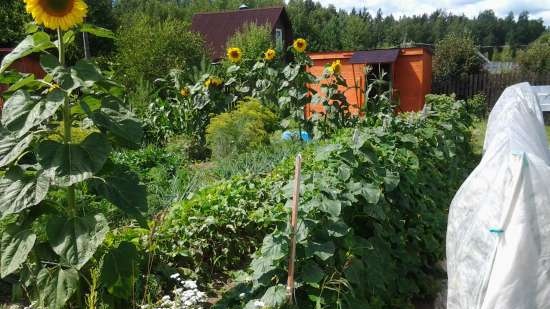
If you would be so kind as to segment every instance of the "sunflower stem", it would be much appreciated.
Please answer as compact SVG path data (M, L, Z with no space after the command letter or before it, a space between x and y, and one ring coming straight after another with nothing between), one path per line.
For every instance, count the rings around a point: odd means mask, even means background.
M71 115L69 98L65 96L63 107L64 139L64 144L69 147L69 154L68 158L70 167L72 165L70 151L70 147L72 140L72 134L71 130L72 122ZM58 44L59 62L61 66L65 67L65 51L62 32L60 28L57 29L58 40ZM75 189L73 184L67 188L67 201L68 207L73 213L76 217Z

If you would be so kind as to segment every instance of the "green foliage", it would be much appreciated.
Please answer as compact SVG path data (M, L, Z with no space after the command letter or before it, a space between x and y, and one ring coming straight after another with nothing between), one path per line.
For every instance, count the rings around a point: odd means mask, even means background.
M471 152L469 141L469 129L472 119L465 108L465 103L446 96L427 96L428 112L403 114L393 117L381 113L367 118L365 125L355 132L341 135L328 144L316 148L313 157L305 156L302 177L299 219L295 234L297 241L295 302L302 308L356 308L366 306L370 308L409 308L413 298L428 299L436 293L438 279L441 275L435 265L444 257L444 236L447 207L455 190L470 170ZM283 293L276 292L286 285L289 241L292 232L288 224L279 224L264 239L249 268L249 275L217 304L216 308L249 308L258 300L264 301L266 306L276 308L287 307ZM282 203L290 203L292 181L286 185L274 187L272 200L278 196ZM287 178L293 172L288 164L286 173ZM237 296L242 292L246 293L245 300Z
M227 48L234 47L238 47L242 49L244 56L250 59L259 59L263 57L263 53L269 48L273 48L274 44L272 41L271 27L267 25L258 25L254 23L246 24L230 38L227 43Z
M239 269L247 259L249 255L255 251L262 238L275 223L283 220L283 204L270 199L272 187L272 180L262 178L250 177L235 177L230 180L204 189L195 194L192 199L176 203L160 228L158 242L161 256L171 261L175 261L180 266L188 269L204 278L211 278L215 275L221 275L225 271Z
M437 42L434 53L433 66L434 77L439 80L444 80L454 78L463 78L469 74L478 73L482 68L482 63L480 58L476 53L476 49L474 42L470 36L451 33L443 39Z
M123 88L104 76L98 68L90 62L82 60L69 67L64 64L64 46L75 33L70 31L54 44L47 33L38 31L25 38L2 62L0 74L14 61L31 53L41 53L41 66L47 74L43 79L36 79L31 75L21 75L21 79L10 82L0 122L0 214L1 228L0 278L11 276L14 287L25 290L29 301L36 301L41 308L65 308L82 301L82 292L86 287L87 268L92 264L109 230L109 222L101 211L93 206L97 203L110 203L133 217L145 226L144 214L147 207L144 188L140 185L136 175L123 166L113 164L108 156L114 147L136 146L140 143L143 132L141 125L125 107ZM80 30L104 36L111 35L109 31L91 26L84 26ZM45 50L58 47L59 60Z
M479 119L485 119L487 115L488 110L487 109L487 99L485 95L481 94L477 94L472 97L466 101L466 107L468 112Z
M202 39L196 34L189 31L185 23L176 19L170 19L157 21L149 16L142 14L128 15L121 25L117 34L117 53L116 60L118 64L117 75L128 87L135 89L137 82L143 79L148 82L152 82L157 78L165 77L171 69L185 69L200 61L205 52Z
M527 49L523 51L519 51L518 54L517 59L521 69L526 72L533 73L550 73L550 32L547 32L538 39L529 45Z
M0 3L0 29L3 29L0 33L0 47L14 47L19 41L25 37L25 24L31 20L29 15L25 11L25 5L23 1L17 0L5 0Z
M249 98L239 102L235 110L221 114L212 118L206 130L206 138L208 146L212 149L212 154L214 158L221 158L233 153L244 152L254 147L269 143L269 133L274 131L277 120L276 116L267 108L261 105L260 101Z

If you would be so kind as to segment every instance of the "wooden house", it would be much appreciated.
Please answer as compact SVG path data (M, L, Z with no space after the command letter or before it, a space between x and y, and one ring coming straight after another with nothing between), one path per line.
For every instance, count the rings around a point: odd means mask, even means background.
M234 11L215 12L205 13L197 13L192 17L191 30L200 33L211 53L212 59L215 61L224 58L226 53L226 44L228 40L246 24L254 23L258 25L267 25L271 28L273 39L276 45L280 47L284 50L293 43L293 33L291 23L284 7L278 7L250 9L246 7L242 7L241 9Z
M35 54L31 54L16 61L11 65L9 69L17 71L21 73L30 73L34 74L36 78L43 78L46 74L42 68L40 64L39 56ZM0 48L0 61L13 50L12 48ZM7 90L7 86L0 83L0 110L2 109L3 103L3 99L1 95L3 91Z
M424 96L431 92L432 76L432 55L431 50L421 47L407 48L379 49L363 51L315 52L309 53L313 63L310 72L316 76L320 76L324 69L325 65L330 65L333 61L340 60L342 65L341 74L349 86L353 86L345 92L352 113L357 114L364 104L368 84L376 77L380 77L383 71L388 89L392 91L392 96L398 103L397 112L412 111L420 111L424 105ZM323 106L312 104L305 109L308 116L313 112L323 112ZM367 74L367 66L371 67Z

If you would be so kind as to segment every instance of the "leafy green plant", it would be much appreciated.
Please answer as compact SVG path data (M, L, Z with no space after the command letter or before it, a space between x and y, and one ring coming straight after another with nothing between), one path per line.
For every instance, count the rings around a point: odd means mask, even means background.
M430 298L437 290L437 281L442 276L436 265L444 256L444 238L446 210L454 192L470 170L471 151L469 143L469 128L472 118L465 108L465 103L446 96L427 96L428 113L408 113L392 117L382 114L369 116L360 129L335 136L333 141L316 149L312 157L304 157L298 227L294 235L297 240L296 273L296 289L292 295L296 299L294 307L287 305L286 285L289 241L292 234L288 224L279 224L264 239L250 266L249 275L241 278L241 282L217 304L215 308L254 308L254 303L261 302L270 308L360 308L410 308L412 298ZM282 203L289 203L291 194L291 181L280 191L272 190ZM287 165L287 176L293 170ZM240 296L242 292L246 295L244 301Z
M206 138L208 146L212 149L212 154L214 158L221 158L230 154L240 152L244 152L252 148L269 143L269 133L274 131L276 123L276 116L267 108L261 105L260 101L249 98L240 102L235 110L221 114L212 118L206 130Z
M7 224L1 231L0 276L4 278L11 276L31 300L36 300L41 307L64 308L83 301L81 290L86 288L87 269L109 230L109 222L102 212L93 212L84 196L92 195L98 200L105 200L131 215L142 225L146 225L144 214L147 208L145 188L139 184L136 174L108 159L113 147L138 146L143 133L141 125L125 107L123 88L104 76L96 66L83 60L70 67L65 66L64 46L74 33L73 29L63 33L58 29L58 41L52 42L49 35L37 29L2 60L0 75L16 60L31 53L41 52L41 65L48 75L41 80L28 75L9 86L9 96L2 111L0 129L0 219ZM115 266L109 252L103 265L102 284L112 296L120 296L119 291L129 287L120 281L132 277L133 273L118 271L116 277L107 275ZM109 31L84 24L78 30L112 36ZM56 48L59 58L46 51ZM73 133L82 132L78 139ZM128 260L119 259L118 264Z

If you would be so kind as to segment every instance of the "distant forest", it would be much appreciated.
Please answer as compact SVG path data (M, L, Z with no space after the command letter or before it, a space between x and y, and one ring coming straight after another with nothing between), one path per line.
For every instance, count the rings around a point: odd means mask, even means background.
M289 0L286 5L296 37L305 37L309 43L309 50L315 51L332 50L358 50L371 48L396 46L405 43L417 43L433 44L450 33L468 33L477 45L493 59L504 60L513 58L517 49L526 46L547 31L542 19L531 19L527 11L515 16L512 12L505 17L498 17L490 10L480 12L477 17L471 18L439 10L431 13L397 18L391 15L386 15L380 10L374 15L364 9L359 8L348 11L340 10L331 5L327 7L311 0ZM283 5L283 0L116 0L86 0L92 9L88 21L113 29L120 25L124 15L139 11L161 18L173 17L188 23L193 14L200 11L211 11L237 9L244 1L250 8ZM24 24L28 20L21 0L1 0L0 8L0 46L9 47L14 46L24 35Z

